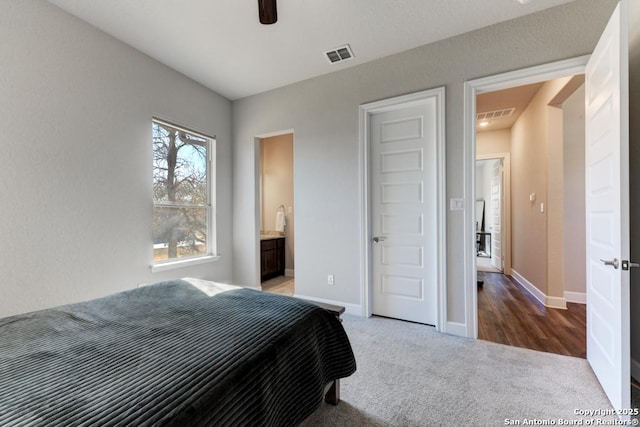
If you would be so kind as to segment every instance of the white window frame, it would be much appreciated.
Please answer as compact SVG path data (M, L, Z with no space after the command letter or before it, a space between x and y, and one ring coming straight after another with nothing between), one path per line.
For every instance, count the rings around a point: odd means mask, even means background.
M152 117L152 125L156 123L170 127L199 137L207 140L207 189L209 197L207 221L207 239L206 241L207 249L204 254L191 257L157 261L153 261L153 251L151 251L151 272L158 272L187 267L212 262L221 258L217 253L216 202L216 183L215 179L216 175L215 170L217 164L216 159L216 137L191 129L157 117ZM157 204L152 200L154 208ZM153 142L153 134L151 140Z

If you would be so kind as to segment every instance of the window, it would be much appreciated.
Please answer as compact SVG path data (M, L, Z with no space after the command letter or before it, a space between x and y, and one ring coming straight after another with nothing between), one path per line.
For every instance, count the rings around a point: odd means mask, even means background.
M152 123L153 147L153 261L154 267L172 265L184 265L189 260L199 261L212 259L214 251L212 200L212 160L216 143L213 138L155 119Z

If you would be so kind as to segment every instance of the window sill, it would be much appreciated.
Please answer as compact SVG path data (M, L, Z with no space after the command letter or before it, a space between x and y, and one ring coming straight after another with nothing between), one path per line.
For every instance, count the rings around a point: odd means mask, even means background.
M159 272L164 271L192 266L216 261L222 257L219 255L208 255L202 257L171 261L155 264L151 266L151 271L155 273L155 272Z

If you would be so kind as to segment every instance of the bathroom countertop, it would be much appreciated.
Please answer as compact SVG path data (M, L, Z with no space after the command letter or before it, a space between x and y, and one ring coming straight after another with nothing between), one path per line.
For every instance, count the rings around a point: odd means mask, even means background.
M270 240L274 239L285 238L285 236L275 235L260 235L260 240Z

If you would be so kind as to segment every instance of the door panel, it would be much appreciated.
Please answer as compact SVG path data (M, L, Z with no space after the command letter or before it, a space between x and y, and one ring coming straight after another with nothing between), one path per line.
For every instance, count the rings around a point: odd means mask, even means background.
M389 111L372 114L369 123L371 171L371 204L372 234L378 241L372 244L372 309L374 314L434 325L437 320L437 302L438 258L437 247L438 215L437 137L437 121L438 113L435 97L417 105L399 107Z
M629 193L628 170L628 59L626 9L628 4L624 0L619 3L589 61L586 68L586 92L585 107L586 129L586 221L587 257L587 358L615 409L630 408L630 359L629 272L604 264L602 260L629 260Z
M492 266L501 271L503 270L502 241L502 232L504 196L503 191L503 174L502 159L494 161L491 183L491 221L492 225L490 230L492 234L491 241L491 262Z

